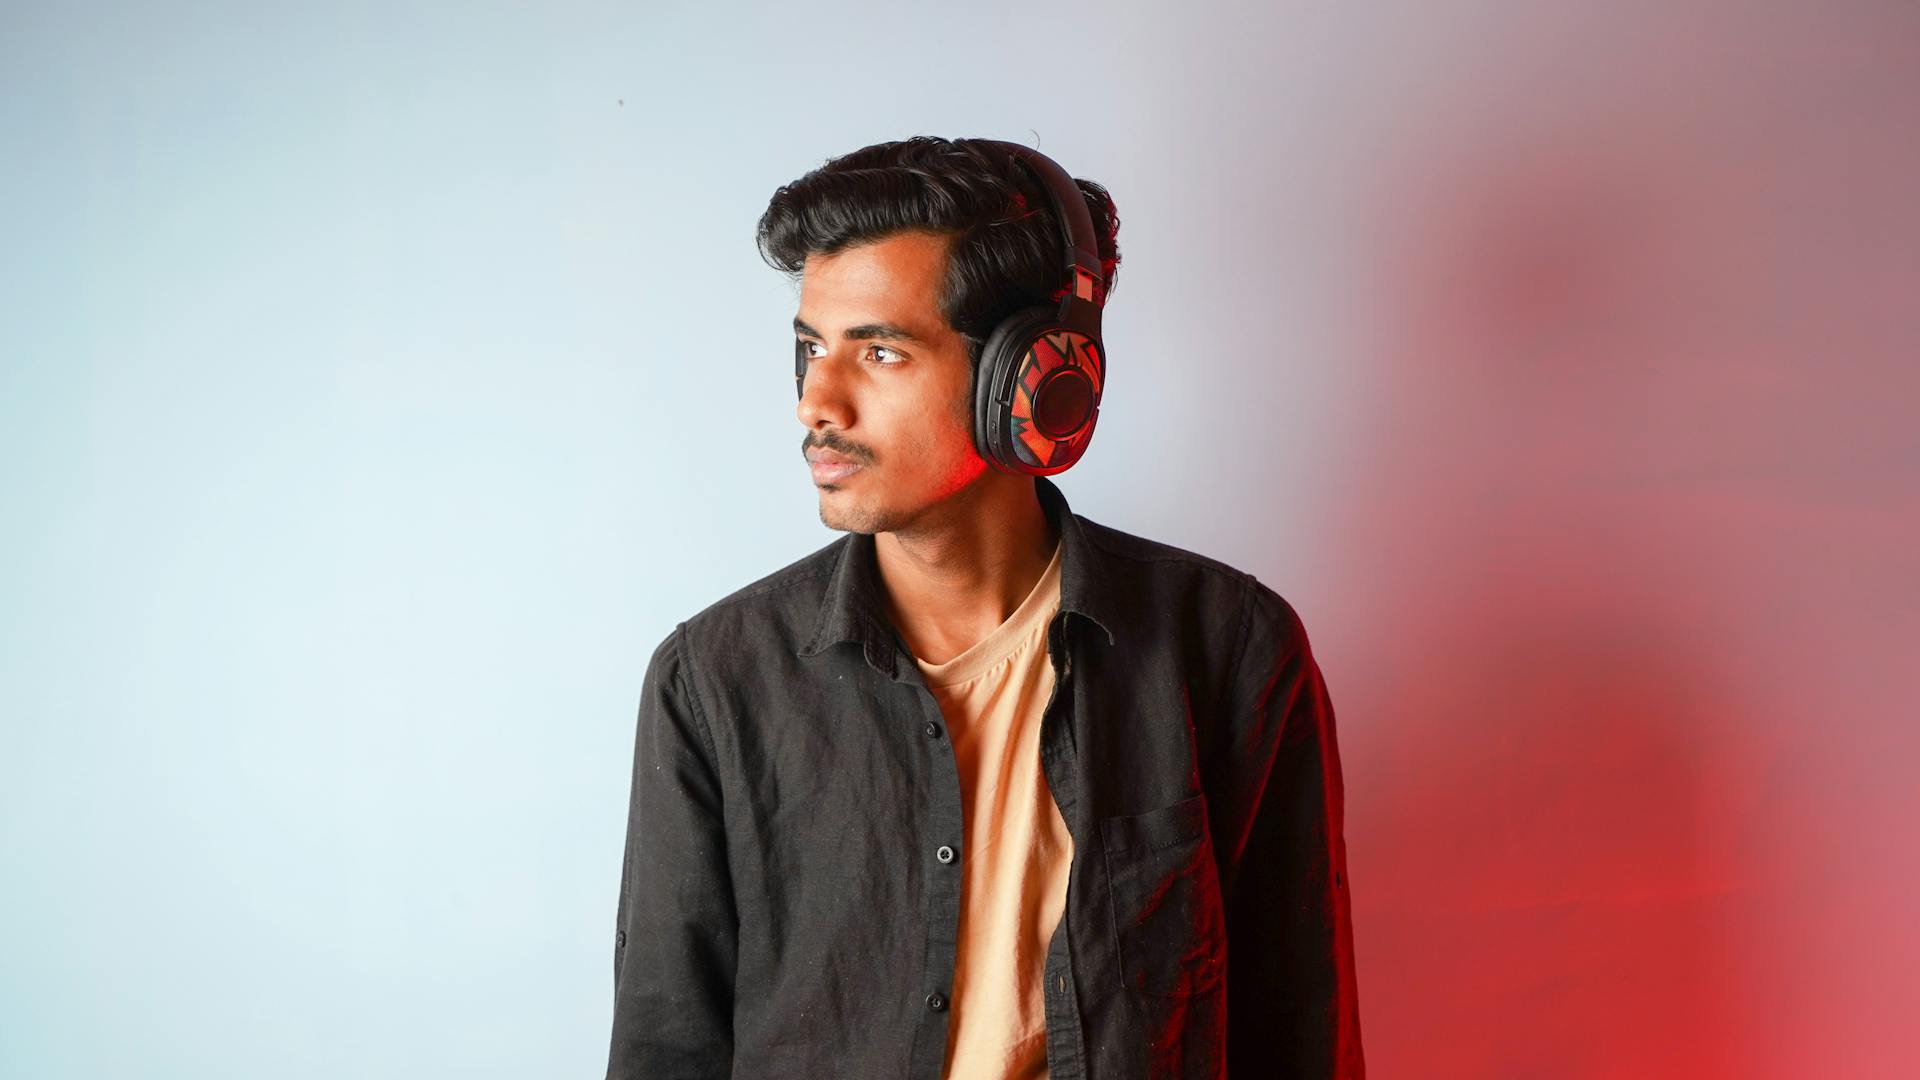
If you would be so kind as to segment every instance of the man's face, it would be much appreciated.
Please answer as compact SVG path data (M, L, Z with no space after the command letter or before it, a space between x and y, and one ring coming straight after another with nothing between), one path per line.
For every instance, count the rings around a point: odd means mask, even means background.
M811 255L804 266L795 332L810 359L796 416L807 430L802 453L835 452L852 468L811 466L823 523L836 530L866 533L899 531L970 485L990 468L973 447L969 406L972 374L964 340L945 322L937 301L949 239L932 233L905 232L828 255Z

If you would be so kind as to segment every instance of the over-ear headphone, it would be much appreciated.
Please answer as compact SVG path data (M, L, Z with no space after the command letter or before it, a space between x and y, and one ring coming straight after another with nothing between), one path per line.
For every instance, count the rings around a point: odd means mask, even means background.
M1063 268L1071 284L1057 309L1037 305L1014 313L996 325L984 344L977 369L974 402L974 445L989 464L1005 474L1043 475L1062 472L1080 459L1091 439L1104 383L1105 354L1101 336L1101 307L1094 300L1095 286L1103 280L1099 246L1083 192L1068 173L1042 153L1017 143L988 140L1028 166L1045 189L1063 226Z
M1092 438L1105 379L1105 355L1101 335L1101 305L1095 301L1095 287L1104 281L1099 246L1084 194L1072 177L1050 158L1024 145L996 140L978 140L1008 152L1014 162L1027 166L1046 192L1063 226L1063 268L1071 283L1057 307L1025 307L1002 320L985 340L975 374L973 432L976 449L995 470L1014 475L1044 475L1062 472L1078 461ZM803 398L807 356L804 346L796 347L796 389Z

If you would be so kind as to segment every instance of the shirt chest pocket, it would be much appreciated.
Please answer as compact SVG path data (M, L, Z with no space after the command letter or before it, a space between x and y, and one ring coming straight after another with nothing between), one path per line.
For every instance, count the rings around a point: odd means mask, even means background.
M1104 818L1100 824L1102 845L1111 884L1110 895L1124 985L1144 993L1165 996L1188 996L1214 990L1224 978L1227 946L1222 901L1210 837L1204 794L1142 814Z

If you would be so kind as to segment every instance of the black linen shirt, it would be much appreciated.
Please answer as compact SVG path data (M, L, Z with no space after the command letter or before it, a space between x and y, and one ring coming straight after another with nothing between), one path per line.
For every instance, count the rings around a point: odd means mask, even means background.
M886 612L872 534L850 533L681 621L651 654L639 706L627 831L616 915L610 1080L729 1077L939 1080L946 1048L964 856L943 863L936 850L964 851L959 777L940 709ZM1064 911L1045 960L1046 1051L1051 1080L1363 1078L1344 837L1342 779L1329 696L1294 608L1254 577L1210 558L1100 525L1074 513L1051 479L1036 477L1041 505L1062 536L1061 605L1046 634L1057 685L1041 716L1041 770L1075 841Z

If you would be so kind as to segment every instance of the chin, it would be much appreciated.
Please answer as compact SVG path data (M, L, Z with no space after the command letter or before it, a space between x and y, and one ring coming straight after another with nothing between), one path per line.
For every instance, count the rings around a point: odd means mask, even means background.
M832 530L870 534L895 530L900 523L898 515L854 500L850 497L839 499L842 489L831 485L819 487L820 501L819 512L822 523Z
M870 516L857 507L842 505L835 497L841 489L829 485L818 488L820 497L819 515L822 524L831 529L848 532L869 532L874 531L865 524Z

